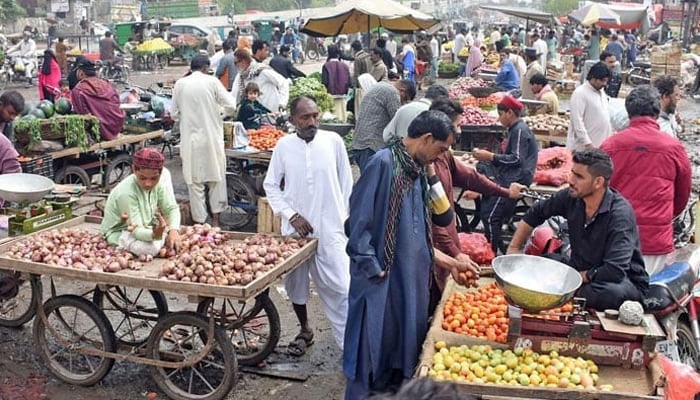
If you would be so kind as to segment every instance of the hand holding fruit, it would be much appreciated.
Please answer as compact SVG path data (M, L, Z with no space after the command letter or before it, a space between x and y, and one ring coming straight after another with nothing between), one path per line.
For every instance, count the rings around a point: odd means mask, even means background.
M486 150L479 149L475 150L473 154L475 159L479 161L492 161L494 156L495 155L491 152Z
M313 228L307 220L299 214L295 214L290 220L291 225L293 226L295 230L301 237L305 237L309 234L313 233Z
M480 268L478 264L473 261L469 256L463 253L460 253L454 258L455 264L451 272L455 281L461 285L468 287L472 286L476 287L476 282L479 277Z

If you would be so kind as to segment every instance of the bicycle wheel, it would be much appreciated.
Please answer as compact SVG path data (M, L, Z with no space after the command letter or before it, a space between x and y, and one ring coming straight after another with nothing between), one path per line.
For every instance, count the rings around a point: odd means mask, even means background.
M122 153L117 155L109 161L104 171L102 186L105 190L109 191L126 177L131 174L131 155Z
M254 193L259 196L265 196L265 193L263 185L266 174L268 169L266 165L258 164L250 164L245 167L245 170L250 179L253 183Z
M176 312L168 315L161 319L154 328L147 345L146 358L174 362L180 362L200 356L204 347L213 340L212 347L201 361L191 366L175 368L150 367L152 377L157 386L170 398L176 400L218 400L226 397L235 385L238 367L234 351L223 330L215 325L213 338L201 333L209 332L209 322L199 314L191 312Z
M159 318L167 314L168 310L167 300L161 291L148 291L144 289L115 286L111 286L105 291L96 288L93 297L93 303L101 309L110 322L119 343L135 347L140 346L146 342L152 330Z
M281 323L277 309L267 293L262 293L254 301L242 302L229 299L215 298L207 298L198 303L197 312L207 317L214 317L218 326L226 330L226 334L234 347L239 364L255 366L266 359L274 350L280 338L281 330Z
M228 207L220 214L220 220L221 224L230 229L239 229L248 225L257 216L257 197L254 192L252 184L243 177L230 174L227 174L227 189Z
M0 270L0 288L2 288L2 294L0 294L0 326L15 328L21 327L32 319L36 313L37 307L41 306L41 282L40 277L33 277L30 282L23 280L19 272Z
M35 319L33 327L33 334L36 346L45 366L61 380L75 385L90 386L100 381L111 369L115 360L111 358L82 354L80 350L90 348L112 353L116 353L116 340L112 329L106 317L94 304L83 298L75 295L63 295L49 299L43 306L47 322L52 329L53 333L44 325L44 321L40 318Z

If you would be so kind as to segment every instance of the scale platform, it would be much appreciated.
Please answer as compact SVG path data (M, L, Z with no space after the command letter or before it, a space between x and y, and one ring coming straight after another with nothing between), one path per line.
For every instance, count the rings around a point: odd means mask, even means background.
M72 205L76 202L75 198L68 201L60 202L46 201L42 203L23 208L14 208L10 207L2 209L2 214L8 217L8 235L15 236L33 233L40 230L65 222L73 217L72 210Z
M555 315L531 315L516 307L509 306L509 320L508 343L514 348L528 348L539 353L547 353L555 351L562 355L588 358L599 364L639 369L647 366L655 349L657 341L662 340L666 335L652 314L645 314L642 325L632 326L623 324L617 320L607 319L602 312L587 312L583 306L576 306L576 302L584 299L574 299L574 312Z

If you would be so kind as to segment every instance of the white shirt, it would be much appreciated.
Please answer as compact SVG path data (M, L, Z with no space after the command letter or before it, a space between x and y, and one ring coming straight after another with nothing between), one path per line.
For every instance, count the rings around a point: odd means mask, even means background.
M575 151L583 150L585 146L591 144L595 147L599 147L604 140L612 134L612 129L609 116L609 100L603 89L597 90L591 86L589 82L585 82L576 89L572 95L570 101L570 115L571 121L569 127L567 138L567 147Z
M546 42L541 38L539 39L533 43L532 47L537 50L537 52L539 55L539 62L542 67L546 71L548 47Z
M433 37L430 42L430 46L432 55L432 58L436 59L439 58L440 54L440 47L438 41L435 37Z
M522 82L527 69L527 66L525 60L520 55L516 54L511 54L510 53L509 58L514 65L515 65L517 72L518 70L520 81Z
M394 56L395 58L397 51L397 43L393 40L387 39L386 45L386 49L389 51L393 58Z
M501 34L498 30L494 30L491 34L490 37L490 41L492 45L495 45L496 42L501 41Z
M466 46L470 49L474 42L474 38L470 30L465 37Z
M220 62L223 58L225 54L223 50L218 50L210 59L210 68L215 71L216 71Z
M678 135L682 132L682 128L680 124L676 120L676 114L668 114L662 111L657 121L659 125L660 130L666 133L675 138L678 138Z
M407 134L408 127L413 120L422 112L428 110L431 104L431 100L424 98L405 104L398 109L389 123L385 128L383 132L383 139L387 144L392 138L396 137L405 138Z
M26 58L34 58L36 51L36 44L34 40L30 38L30 39L26 40L22 40L12 47L7 51L8 54L15 53L21 57Z
M260 89L260 94L258 101L265 107L273 112L277 112L281 108L286 108L289 98L289 82L281 75L271 68L265 68L258 76L245 82L246 85L251 82L257 83ZM241 74L239 71L234 81L231 92L235 100L239 98Z
M179 119L181 139L180 146L180 151L183 167L183 177L187 185L194 183L217 182L225 180L226 161L223 134L223 122L220 112L220 107L224 106L232 108L236 106L234 98L223 86L218 79L210 75L197 71L188 76L178 79L174 87L171 110L171 114L174 119Z
M460 33L455 36L453 47L453 54L458 57L461 51L466 45L466 41L465 36L461 33Z

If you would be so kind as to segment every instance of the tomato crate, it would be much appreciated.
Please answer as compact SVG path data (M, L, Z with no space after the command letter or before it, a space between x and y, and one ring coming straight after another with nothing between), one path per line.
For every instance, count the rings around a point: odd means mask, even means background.
M48 154L23 161L20 158L20 163L23 173L34 174L40 175L48 178L52 180L54 179L53 158L51 154Z

